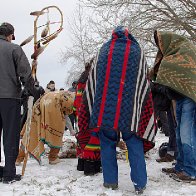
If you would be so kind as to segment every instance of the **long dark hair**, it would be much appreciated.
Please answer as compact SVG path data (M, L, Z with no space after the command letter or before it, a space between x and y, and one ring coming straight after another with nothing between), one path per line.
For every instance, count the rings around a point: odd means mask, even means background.
M78 81L78 83L86 83L86 81L87 81L90 69L94 61L94 56L89 62L85 63L85 71L83 72L82 73L79 78Z

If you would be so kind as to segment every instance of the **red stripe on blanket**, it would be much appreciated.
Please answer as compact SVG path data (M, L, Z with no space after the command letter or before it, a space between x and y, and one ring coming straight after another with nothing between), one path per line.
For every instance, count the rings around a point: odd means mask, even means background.
M122 95L124 87L124 83L126 75L127 65L130 51L131 41L132 40L128 40L126 46L125 54L124 55L124 59L122 71L120 83L120 86L118 95L118 99L116 108L116 112L114 124L114 129L117 129L120 115L120 112L122 100Z
M100 124L101 126L104 111L106 99L108 88L108 86L110 74L112 59L113 51L116 40L116 39L117 38L113 39L112 40L110 47L108 58L107 68L106 72L105 83L102 96L101 106L99 114L97 126L100 127Z

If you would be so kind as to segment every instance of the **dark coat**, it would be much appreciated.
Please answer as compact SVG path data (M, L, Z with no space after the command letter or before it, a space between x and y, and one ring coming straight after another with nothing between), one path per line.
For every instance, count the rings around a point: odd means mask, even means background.
M171 104L171 100L179 100L183 98L184 98L184 96L173 90L168 87L157 83L151 82L150 81L150 85L153 97L154 107L157 114L157 111L166 111L170 108Z
M171 100L168 98L167 91L166 87L162 85L152 82L150 82L151 91L152 91L154 106L155 112L158 116L159 111L167 111L171 106Z
M0 98L20 98L21 94L21 82L33 95L34 89L34 81L31 75L31 70L30 65L26 56L21 47L15 44L11 43L7 41L5 36L0 35Z

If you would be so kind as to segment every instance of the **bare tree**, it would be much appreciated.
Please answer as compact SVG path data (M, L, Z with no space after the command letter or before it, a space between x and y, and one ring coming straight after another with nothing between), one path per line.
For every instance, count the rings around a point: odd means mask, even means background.
M121 24L128 26L131 32L138 40L145 50L147 58L151 58L154 56L155 46L153 36L154 30L172 31L183 35L193 42L196 42L196 5L195 0L132 0L80 0L84 5L94 10L99 19L98 24L102 24L102 26L98 25L99 31L101 31L103 25L106 28L104 32L108 32L108 26L110 30L112 26ZM118 22L113 21L117 19L118 17Z
M113 12L113 14L119 13L123 14L121 16L122 20L126 20L131 22L136 21L138 28L145 32L150 30L150 32L155 29L160 29L178 31L186 36L191 40L195 42L196 40L196 33L195 35L196 29L196 4L195 0L136 0L80 0L85 5L95 10L93 11L99 12L103 10L110 12Z
M84 68L85 63L89 61L94 55L96 52L97 44L96 46L95 42L92 37L90 28L88 25L88 16L84 14L83 8L79 5L74 15L70 21L69 26L71 34L72 45L69 47L65 47L65 51L63 51L63 56L61 62L64 64L68 63L73 65L69 71L67 80L66 78L66 83L70 85L73 81L78 79L80 74Z
M103 42L108 39L111 34L112 30L115 26L119 25L123 25L128 27L130 31L136 38L143 47L147 56L149 64L152 64L152 61L155 55L156 49L153 37L154 30L172 31L185 36L191 41L195 43L196 41L196 5L195 0L125 0L80 0L81 5L84 7L86 20L84 21L81 16L75 22L81 21L79 22L84 25L82 30L87 33L81 35L85 35L85 39L83 39L83 47L80 46L82 42L78 40L78 35L73 39L75 44L77 43L78 49L75 50L75 47L73 47L75 51L74 54L78 54L73 58L83 58L83 55L77 52L83 50L85 58L90 58L89 54L90 55L98 50L96 48L100 47ZM76 35L79 32L75 31ZM74 31L75 26L73 26Z

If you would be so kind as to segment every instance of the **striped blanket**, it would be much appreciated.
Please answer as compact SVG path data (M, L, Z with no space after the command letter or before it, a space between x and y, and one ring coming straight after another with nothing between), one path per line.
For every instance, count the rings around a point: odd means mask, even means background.
M147 151L154 146L154 138L157 130L155 122L152 99L149 83L147 80L147 66L144 54L134 37L125 29L121 27L119 27L113 32L112 39L103 45L100 52L96 66L92 69L87 82L86 91L85 91L91 116L90 124L90 128L96 130L102 128L108 130L114 130L123 132L127 132L131 131L144 140L144 151Z
M79 132L77 133L76 137L78 142L77 151L77 156L83 159L94 161L100 160L100 144L98 136L98 134L95 129L90 130L89 127L90 115L92 106L88 105L92 103L92 95L95 93L87 93L85 92L89 92L90 89L88 85L86 85L86 81L87 81L89 75L89 71L84 71L81 75L80 80L79 78L77 86L76 97L74 102L75 110L77 115ZM95 86L91 89L94 90ZM90 76L90 80L91 82L91 78Z

